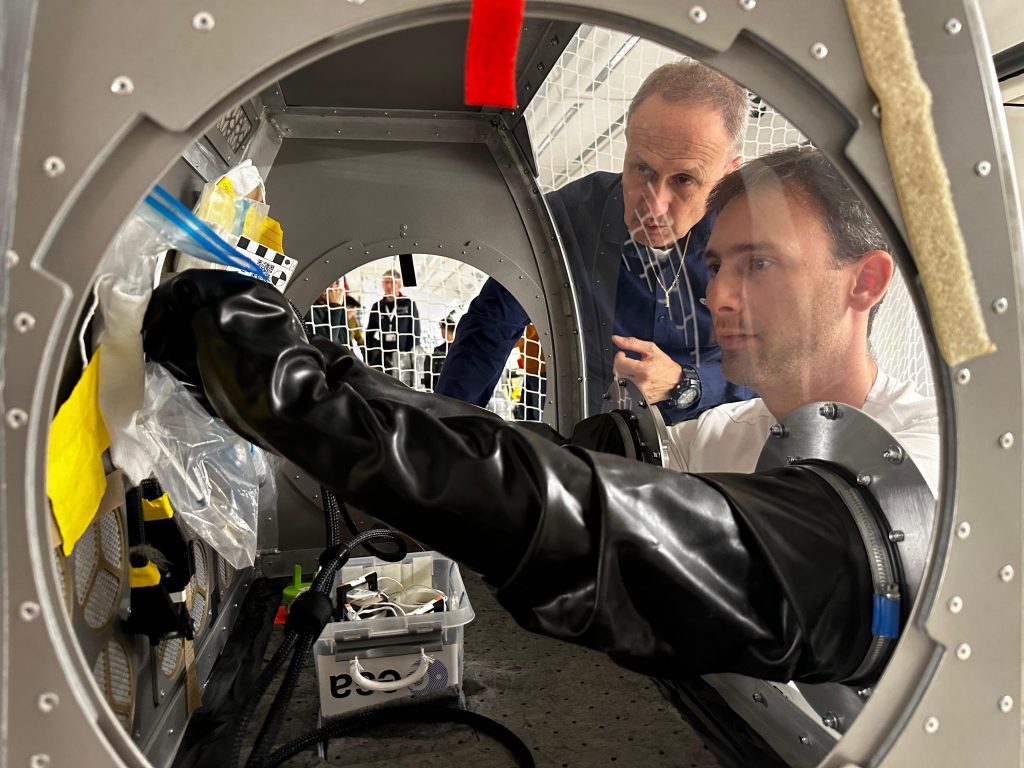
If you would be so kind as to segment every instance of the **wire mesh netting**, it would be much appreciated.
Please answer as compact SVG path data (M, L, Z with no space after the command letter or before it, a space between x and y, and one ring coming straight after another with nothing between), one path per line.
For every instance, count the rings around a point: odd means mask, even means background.
M326 289L305 316L309 330L351 345L365 361L417 389L433 390L456 325L488 275L457 260L435 255L415 254L416 285L398 288L399 257L374 261L342 277ZM685 58L678 52L625 33L584 24L580 28L524 112L537 157L540 189L546 193L595 171L621 172L625 148L626 115L632 95L657 66ZM871 343L881 366L893 376L913 383L923 395L934 392L924 337L903 279L897 275L875 322ZM506 418L541 420L546 400L546 369L543 351L531 325L509 355L487 408ZM783 147L809 142L785 117L752 93L751 111L742 152L746 160Z

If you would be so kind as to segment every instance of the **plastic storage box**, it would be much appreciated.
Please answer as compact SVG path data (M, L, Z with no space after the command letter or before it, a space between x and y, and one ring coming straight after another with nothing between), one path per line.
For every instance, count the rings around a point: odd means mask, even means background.
M350 621L337 621L327 625L314 645L314 652L319 689L321 717L328 718L399 699L451 689L461 690L463 670L463 629L475 616L456 562L435 552L412 553L400 562L391 563L370 557L351 559L336 578L335 587L376 570L381 588L386 591L395 584L386 579L395 579L406 587L428 586L447 594L447 610L412 616L386 616Z

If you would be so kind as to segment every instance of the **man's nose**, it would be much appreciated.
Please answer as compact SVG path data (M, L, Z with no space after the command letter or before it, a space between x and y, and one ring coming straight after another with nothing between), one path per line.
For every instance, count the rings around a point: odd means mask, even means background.
M738 311L740 307L742 290L742 281L739 276L733 275L721 269L707 285L705 303L713 315Z
M663 182L648 182L645 191L644 197L648 214L655 217L663 217L668 213L671 200L671 194L667 185Z

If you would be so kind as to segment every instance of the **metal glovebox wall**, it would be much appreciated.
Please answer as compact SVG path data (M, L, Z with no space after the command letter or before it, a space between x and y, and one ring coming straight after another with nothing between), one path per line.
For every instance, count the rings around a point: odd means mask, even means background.
M18 205L5 266L10 290L5 320L31 313L32 322L6 326L4 412L3 609L7 755L12 765L143 764L142 755L106 706L64 611L46 535L45 446L63 361L99 259L115 232L146 191L209 126L238 104L296 68L363 40L465 17L469 3L450 0L397 0L363 3L311 2L301 16L271 0L195 10L166 5L138 8L124 0L108 0L81 8L51 1L38 4L29 65L17 180ZM1020 764L1021 377L1019 300L1020 222L984 34L975 4L942 0L905 8L922 75L932 89L944 91L932 110L988 328L1000 351L952 370L937 362L933 374L944 417L944 465L938 530L915 616L879 688L823 766ZM896 243L906 242L878 128L845 11L832 3L733 3L684 9L659 0L629 6L610 0L529 3L531 14L634 30L712 64L768 100L830 157L870 203ZM440 115L411 117L401 130L472 131L475 119L497 132L470 142L523 156L513 120L504 131L482 119ZM507 194L521 212L536 193L526 176L507 179ZM515 266L548 279L559 263L550 254ZM561 328L566 351L555 358L573 360L570 317ZM260 45L232 47L233 57L222 53L229 41L260 40ZM527 233L544 234L544 219L526 219ZM974 649L967 663L951 651L963 642ZM341 115L369 127L381 116ZM896 249L908 275L914 272L905 247ZM123 46L125 39L149 40L148 47ZM975 173L979 161L990 162L991 174ZM372 246L386 249L387 235Z

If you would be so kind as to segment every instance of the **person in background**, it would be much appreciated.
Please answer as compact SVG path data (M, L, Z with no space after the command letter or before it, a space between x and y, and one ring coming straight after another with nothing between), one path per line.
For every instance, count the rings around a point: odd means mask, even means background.
M389 269L382 277L383 297L373 304L370 310L366 330L367 363L410 386L414 386L415 378L415 349L420 344L421 330L418 310L414 301L402 294L402 279L399 270Z
M540 343L536 327L531 323L526 326L523 335L515 345L520 352L519 365L524 371L524 381L521 391L520 403L515 407L514 418L521 421L541 421L546 399L546 362Z
M439 324L443 341L436 346L429 356L429 364L425 368L422 380L423 387L429 391L434 391L435 387L451 345L455 336L456 325L453 309Z
M631 379L670 424L683 421L719 404L749 399L754 392L724 379L709 312L698 300L703 297L708 278L702 257L716 214L705 209L706 198L717 181L739 164L750 104L746 91L733 81L696 61L683 61L658 67L640 86L629 107L625 131L626 145L622 173L594 172L546 195L578 293L581 329L587 360L588 414L601 411L602 397L616 376ZM511 293L493 279L487 281L464 315L436 392L479 405L486 406L510 353L530 319ZM700 377L699 396L693 382Z

